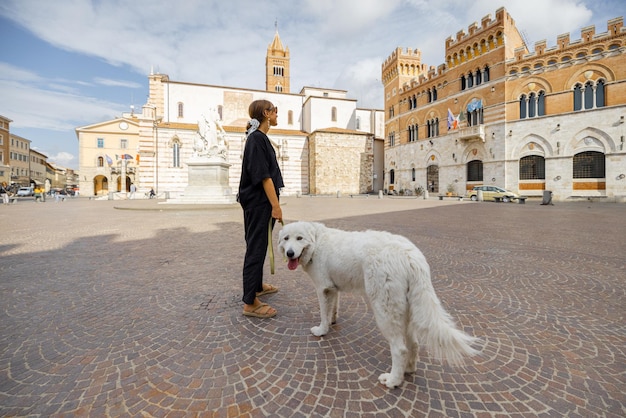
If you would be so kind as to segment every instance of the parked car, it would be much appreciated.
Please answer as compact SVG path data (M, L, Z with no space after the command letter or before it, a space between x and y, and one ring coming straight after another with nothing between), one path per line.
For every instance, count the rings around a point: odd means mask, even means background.
M33 187L20 187L17 192L17 196L34 196L34 191Z
M496 201L495 197L501 198L503 202L509 202L513 200L516 200L521 196L518 194L496 186L475 186L473 189L467 192L467 197L474 201L478 200L478 191L482 189L483 200L488 201Z

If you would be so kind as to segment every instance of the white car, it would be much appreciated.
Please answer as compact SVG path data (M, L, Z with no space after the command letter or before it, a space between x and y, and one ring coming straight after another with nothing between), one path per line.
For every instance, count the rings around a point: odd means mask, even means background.
M20 187L17 192L17 196L34 196L34 189L31 187Z
M471 190L467 192L467 197L474 201L478 200L478 191L482 189L483 195L483 200L488 201L494 201L496 197L501 198L503 202L510 202L519 198L519 194L504 189L496 186L476 186Z

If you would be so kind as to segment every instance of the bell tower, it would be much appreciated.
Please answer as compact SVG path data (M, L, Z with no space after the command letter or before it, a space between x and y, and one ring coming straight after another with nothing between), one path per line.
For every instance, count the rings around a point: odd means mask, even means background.
M266 91L276 92L290 93L290 55L288 47L284 48L280 39L276 23L275 25L276 29L272 43L268 46L266 58Z

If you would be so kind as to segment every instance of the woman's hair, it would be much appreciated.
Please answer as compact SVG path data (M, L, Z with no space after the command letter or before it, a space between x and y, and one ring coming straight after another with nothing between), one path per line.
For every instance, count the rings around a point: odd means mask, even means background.
M261 99L262 100L256 100L252 102L249 106L249 115L251 119L256 119L260 124L266 119L264 115L264 111L270 110L273 106L273 105L270 101ZM250 129L250 123L247 124L246 130Z

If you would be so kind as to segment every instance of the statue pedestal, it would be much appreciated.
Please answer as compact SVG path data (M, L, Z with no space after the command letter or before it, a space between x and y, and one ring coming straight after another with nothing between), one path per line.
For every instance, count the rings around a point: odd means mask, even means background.
M167 200L166 204L232 204L236 203L236 199L229 184L229 168L231 165L222 160L197 157L187 162L188 168L188 184L184 191L183 195L177 198Z

